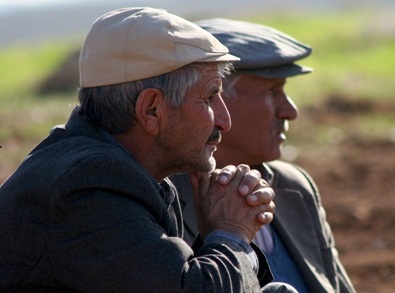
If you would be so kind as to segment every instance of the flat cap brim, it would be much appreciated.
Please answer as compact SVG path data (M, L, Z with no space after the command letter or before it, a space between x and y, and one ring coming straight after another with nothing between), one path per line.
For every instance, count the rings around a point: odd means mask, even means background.
M257 69L242 69L236 68L235 71L239 73L245 74L249 74L267 78L285 78L299 75L304 74L310 73L314 70L311 67L303 66L297 64L291 63L292 64L288 64L280 66L272 67Z

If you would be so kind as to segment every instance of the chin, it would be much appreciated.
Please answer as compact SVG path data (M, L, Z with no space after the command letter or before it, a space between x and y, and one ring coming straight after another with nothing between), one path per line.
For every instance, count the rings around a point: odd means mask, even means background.
M210 156L205 162L205 163L198 165L200 166L199 171L202 172L212 172L216 167L216 161L214 157L212 156Z
M260 159L260 163L264 162L268 162L280 159L281 157L281 151L279 150L275 152L275 151L269 153L267 152L263 154L261 154Z
M210 158L204 157L206 158L200 158L200 160L195 162L194 164L189 164L190 170L196 172L208 173L213 171L214 170L216 166L216 162L213 156L208 157Z

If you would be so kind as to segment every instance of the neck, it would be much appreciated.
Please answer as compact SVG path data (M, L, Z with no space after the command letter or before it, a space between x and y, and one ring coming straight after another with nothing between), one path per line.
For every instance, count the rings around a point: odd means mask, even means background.
M251 158L246 157L244 151L232 150L225 148L224 148L220 145L218 149L215 153L214 156L216 160L216 168L222 168L228 165L237 165L235 166L242 164L253 165L261 163L261 162L257 163L256 161Z
M164 177L168 176L167 172L161 169L162 164L157 160L162 157L157 152L155 146L152 142L152 137L145 135L137 135L134 133L132 134L130 130L129 132L115 135L114 136L128 151L148 172L157 182L161 182L164 178Z

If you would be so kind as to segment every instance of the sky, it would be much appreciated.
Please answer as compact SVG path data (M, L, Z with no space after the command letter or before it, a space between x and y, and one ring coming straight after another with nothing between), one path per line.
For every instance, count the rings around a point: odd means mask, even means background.
M16 7L38 7L56 5L66 3L66 4L70 4L74 3L81 2L81 0L1 0L2 9L3 8L7 8L5 9ZM86 1L94 1L92 0L83 0Z
M5 9L27 7L35 8L33 7L52 6L67 4L70 4L94 2L97 3L107 1L105 0L0 0L1 6ZM391 3L393 0L371 0L372 3L382 2L383 3ZM357 3L361 1L346 0L342 0L347 3L347 2L352 3L352 2ZM133 5L134 0L130 0L124 2L130 4L128 5ZM189 2L184 0L184 4ZM166 2L165 0L157 2ZM370 2L365 0L361 2ZM338 1L333 1L336 2Z
M3 48L16 44L32 44L45 39L52 39L62 37L76 36L80 34L85 34L95 19L104 13L117 8L132 6L145 6L158 7L166 9L170 12L189 19L190 16L200 19L207 16L215 16L220 15L225 17L236 11L240 12L251 7L259 10L259 7L268 3L272 3L272 0L247 0L239 1L215 0L214 4L211 0L107 0L0 0L1 6L0 28L1 32L1 47ZM289 1L294 0L277 0L274 2ZM316 0L302 0L309 2ZM238 7L242 5L243 9Z
M56 1L58 3L62 2L66 2L79 1L77 0L33 0L35 1L29 0L1 0L2 4L5 5L9 6L10 5L36 5L49 4L53 3L52 4Z
M158 3L172 3L178 0L0 0L0 23L0 48L5 48L11 45L26 44L35 44L47 39L52 40L61 38L66 38L79 35L84 35L95 19L104 13L114 9L126 6L144 6L144 3L150 3L155 6Z
M242 17L243 13L252 10L256 13L263 15L275 10L282 11L314 11L319 10L328 11L332 9L343 9L347 7L358 7L371 4L378 5L394 5L394 0L264 0L246 0L240 1L222 0L103 0L0 0L0 27L1 49L16 44L32 44L45 39L53 39L85 34L95 19L104 13L117 8L129 6L147 6L164 8L170 12L190 20L202 19L206 17Z

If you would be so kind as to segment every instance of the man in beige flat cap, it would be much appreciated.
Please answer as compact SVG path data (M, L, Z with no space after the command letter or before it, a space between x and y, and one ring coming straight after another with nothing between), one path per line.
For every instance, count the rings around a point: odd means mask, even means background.
M228 166L218 171L212 155L221 139L221 132L230 130L230 117L221 97L221 77L229 71L230 62L239 59L227 53L228 49L210 34L196 25L163 10L148 8L126 8L109 12L96 20L87 36L81 51L79 103L65 126L54 128L49 136L38 145L0 189L0 262L1 292L240 292L261 292L261 288L273 279L265 260L258 250L254 250L250 243L257 230L272 220L274 192L258 174L246 165ZM174 172L188 172L192 180L200 228L201 244L194 252L182 239L182 220L177 193L166 177ZM286 292L287 285L269 284L265 291Z

